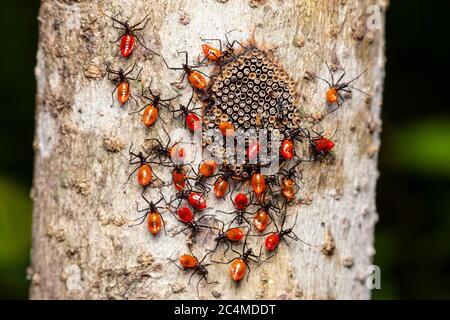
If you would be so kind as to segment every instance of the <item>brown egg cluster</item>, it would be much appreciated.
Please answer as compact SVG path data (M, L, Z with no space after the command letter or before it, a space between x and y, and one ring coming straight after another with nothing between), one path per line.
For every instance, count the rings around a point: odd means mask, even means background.
M230 59L222 64L217 74L210 83L209 87L210 97L215 104L207 110L203 120L204 124L203 143L214 156L221 156L225 151L224 140L214 141L212 135L213 130L219 130L220 122L231 122L235 129L254 130L258 133L260 129L267 129L269 133L268 140L268 146L270 150L270 139L271 135L277 135L280 140L289 135L292 130L299 127L301 120L296 91L296 83L278 64L274 63L271 54L252 45L236 55L234 59Z

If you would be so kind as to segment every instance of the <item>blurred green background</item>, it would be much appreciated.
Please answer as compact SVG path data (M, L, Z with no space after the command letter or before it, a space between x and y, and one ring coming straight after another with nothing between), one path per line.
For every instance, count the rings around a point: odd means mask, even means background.
M448 107L449 47L441 33L449 30L450 1L446 0L439 1L412 0L408 1L392 1L387 17L387 73L383 112L382 146L379 166L381 175L378 185L377 203L380 219L376 229L376 250L375 263L381 267L382 289L373 291L374 299L427 298L450 298L450 115ZM0 147L3 152L0 158L0 298L28 298L26 269L29 264L31 221L31 205L29 194L32 180L35 84L34 71L37 40L37 16L39 1L21 0L2 3L0 27L2 43L1 75L0 79L3 98L0 110Z

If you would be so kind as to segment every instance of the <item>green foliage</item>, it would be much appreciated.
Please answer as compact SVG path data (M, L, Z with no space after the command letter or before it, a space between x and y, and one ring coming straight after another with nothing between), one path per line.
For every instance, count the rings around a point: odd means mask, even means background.
M0 177L0 298L3 296L10 298L25 298L24 294L27 286L25 270L28 264L31 239L31 201L29 197L29 190L5 177Z
M407 171L414 174L430 175L442 178L450 178L450 119L440 118L430 118L428 119L411 123L404 127L398 128L394 131L392 137L386 141L388 151L385 152L390 154L389 163L400 170Z

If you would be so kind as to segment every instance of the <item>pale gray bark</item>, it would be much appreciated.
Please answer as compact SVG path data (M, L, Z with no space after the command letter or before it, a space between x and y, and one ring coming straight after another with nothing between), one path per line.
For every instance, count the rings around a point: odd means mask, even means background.
M378 4L385 13L387 1L363 0L328 1L260 0L185 0L175 1L155 0L67 1L43 0L39 16L40 35L36 72L38 84L36 117L35 158L32 264L30 268L31 299L103 299L110 298L121 299L196 298L195 286L187 287L188 273L182 273L166 260L186 251L185 236L173 238L162 233L154 240L144 226L129 229L128 220L136 216L135 207L140 191L134 183L123 185L131 168L117 151L133 142L137 146L154 131L144 129L138 117L130 117L127 111L117 106L110 108L112 85L105 77L104 62L113 60L119 66L118 46L110 43L118 35L102 12L122 12L124 17L138 20L148 13L151 19L144 32L145 42L157 52L161 52L173 64L179 63L176 50L188 50L193 58L200 53L201 37L223 37L224 32L236 28L241 29L234 36L245 41L255 29L256 42L276 49L275 55L294 79L298 80L304 107L308 112L323 111L325 84L309 78L312 72L328 78L325 62L345 68L349 78L367 68L357 87L372 94L370 98L356 92L342 109L325 120L322 125L326 133L331 134L338 124L334 165L317 164L305 167L303 184L300 192L306 204L295 208L300 213L296 233L308 243L324 243L324 250L298 243L282 247L270 263L253 268L250 280L235 286L229 278L227 266L212 266L209 280L219 280L219 285L200 286L201 298L258 299L368 299L371 293L365 284L367 268L372 262L374 225L377 219L375 200L380 123L380 112L384 72L384 30L369 30L366 26L368 5ZM166 69L160 61L137 46L134 56L144 68L142 77L146 82L151 76L164 95L173 95L169 85L178 75ZM168 233L173 232L179 224L167 215Z

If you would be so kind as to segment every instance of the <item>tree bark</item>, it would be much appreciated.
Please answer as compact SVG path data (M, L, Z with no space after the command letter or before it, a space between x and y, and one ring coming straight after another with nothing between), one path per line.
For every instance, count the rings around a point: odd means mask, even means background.
M106 77L104 63L112 60L114 65L125 65L118 53L118 45L110 42L119 36L103 13L121 12L123 16L137 22L147 13L152 18L142 34L147 44L173 64L180 62L176 50L188 50L192 58L201 52L201 37L220 38L227 31L237 28L236 38L246 40L254 31L256 43L270 47L289 75L298 81L304 110L311 113L324 110L325 83L313 79L312 74L329 77L325 62L345 69L348 79L368 69L355 85L370 94L369 98L355 91L339 111L326 118L321 125L329 136L339 125L334 139L336 160L333 165L318 163L305 167L300 191L304 204L290 209L299 214L295 232L307 243L323 244L322 249L296 243L280 247L276 256L268 263L253 268L249 280L237 286L229 279L227 266L215 265L210 268L209 279L220 281L215 285L200 285L200 297L210 299L369 299L370 292L365 283L374 252L373 242L374 226L377 219L375 204L381 104L384 73L384 17L387 1L363 0L318 1L310 0L261 0L95 1L43 0L39 14L40 32L36 71L37 93L34 183L31 196L34 200L32 262L29 272L31 299L168 299L197 298L194 286L187 286L188 274L181 272L167 260L187 251L184 238L169 236L179 225L170 217L166 218L168 235L149 236L145 228L128 228L128 221L135 216L135 201L139 199L140 190L134 183L123 184L130 171L129 165L118 151L128 147L133 141L136 147L146 138L155 135L154 130L144 130L139 118L128 115L129 107L110 107L112 84ZM161 60L137 46L130 61L138 60L144 81L153 78L153 86L159 88L166 97L172 95L170 84L178 75L165 68ZM381 30L371 30L367 27L368 7L373 4L381 8ZM181 125L170 120L166 128L170 130ZM170 115L163 112L162 117L168 120ZM212 241L207 234L202 241Z

